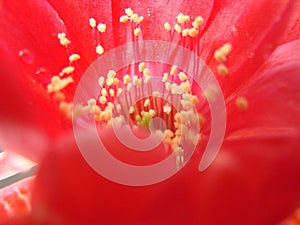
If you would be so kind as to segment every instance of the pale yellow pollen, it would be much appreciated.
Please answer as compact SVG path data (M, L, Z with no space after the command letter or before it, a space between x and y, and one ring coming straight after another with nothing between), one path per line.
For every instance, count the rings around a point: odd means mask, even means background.
M96 99L92 98L87 101L87 102L89 106L95 106L96 104Z
M228 54L231 52L232 48L231 44L228 43L224 44L221 48L217 49L214 53L214 57L216 61L222 62L226 61Z
M197 16L199 17L196 17L194 21L192 22L192 26L197 29L203 24L204 20L201 16Z
M171 90L171 86L170 82L166 82L165 85L166 90L170 91Z
M151 77L149 75L144 78L144 83L147 84L150 82Z
M151 109L149 111L150 116L153 117L157 114L156 113L155 110Z
M167 114L168 115L169 115L172 109L170 105L164 105L163 108L163 112Z
M66 37L66 34L64 33L58 33L57 35L58 39L61 39Z
M128 83L127 86L127 91L131 91L132 87L132 83Z
M190 28L192 29L189 29L189 36L192 37L196 37L198 35L198 31L194 28Z
M78 54L73 54L69 56L69 62L72 63L75 61L79 60L80 59L80 55Z
M140 62L138 68L139 72L145 71L144 70L146 65L145 62L141 62L141 64Z
M145 68L143 71L144 78L145 77L149 77L150 76L150 72L149 68Z
M120 17L120 22L122 23L126 23L129 19L130 18L126 15L124 15Z
M174 137L174 132L169 129L166 129L164 133L165 138L170 138Z
M144 103L144 107L149 107L150 105L150 99L146 99Z
M107 103L107 98L104 96L100 96L99 101L102 105L103 104Z
M89 24L91 28L95 28L96 26L96 20L94 18L90 18L89 20Z
M248 108L248 102L246 98L244 97L238 97L235 102L235 103L239 110L247 110Z
M102 88L101 93L102 96L106 97L107 95L107 90L104 88Z
M129 114L133 114L134 112L134 107L132 106L130 106L129 110Z
M112 86L114 83L114 78L112 77L108 78L106 80L106 85L108 86Z
M173 76L176 74L177 70L177 66L175 65L174 64L171 68L170 74Z
M123 89L122 88L118 88L117 91L117 96L120 96L121 92L122 94Z
M118 85L119 83L119 79L118 78L114 78L113 83L114 85Z
M229 74L229 70L226 65L222 64L221 64L217 66L217 71L220 75L225 76Z
M76 69L72 66L69 66L65 67L62 71L61 75L66 74L70 74L74 72L75 70Z
M66 38L65 37L60 39L60 44L65 47L66 47L72 42L70 41Z
M178 33L180 34L182 31L182 29L179 24L175 24L174 26L174 30Z
M135 36L139 36L141 32L141 29L139 28L135 28L134 33Z
M102 76L98 78L98 83L100 87L104 87L103 86L105 80L106 79Z
M115 90L113 89L109 89L109 93L111 97L114 97L115 95Z
M97 54L102 55L104 52L104 48L99 44L96 48L96 53L99 53Z
M153 97L158 98L160 96L160 92L156 91L155 90L152 94Z
M179 13L176 18L177 18L177 22L180 24L182 24L186 22L186 18L183 13Z
M171 26L168 22L165 22L164 25L165 30L170 31L171 31L172 27Z
M109 70L107 74L107 78L114 78L116 76L116 72L113 70Z
M182 36L185 37L189 36L190 32L190 29L186 29L188 28L182 30Z
M64 101L59 104L59 108L62 113L66 115L67 118L71 119L72 117L72 113L73 103L68 103Z
M137 21L138 24L142 23L144 19L144 17L142 16L140 16Z
M66 87L71 83L73 83L73 78L71 77L69 77L62 79L61 80L59 76L53 76L51 80L51 84L48 85L47 88L48 93L56 92L60 91Z
M164 73L163 75L162 82L166 82L168 79L168 73Z
M180 81L186 81L187 80L187 76L186 73L182 72L181 71L178 75Z
M137 22L139 17L138 18L138 14L132 14L134 15L130 16L130 20L133 22Z
M127 74L126 74L123 79L123 82L126 86L129 82L130 83L131 80L129 75Z
M125 10L125 14L130 17L133 15L133 10L130 8L126 8Z
M185 92L189 93L191 90L191 85L189 81L190 80L186 80L186 81L180 84L180 86Z
M104 33L106 30L106 24L101 23L100 22L97 26L98 31L102 33Z

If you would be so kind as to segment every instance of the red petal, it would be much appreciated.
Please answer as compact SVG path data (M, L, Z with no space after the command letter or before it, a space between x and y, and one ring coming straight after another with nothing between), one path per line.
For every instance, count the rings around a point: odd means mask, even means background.
M220 78L221 85L224 86L225 96L231 93L246 83L256 71L265 61L274 49L280 44L287 41L285 34L285 32L290 32L290 28L287 28L289 24L297 24L297 19L293 14L297 9L297 4L293 1L272 1L267 0L263 1L252 1L242 4L238 2L235 3L231 1L232 5L222 1L220 8L201 40L203 44L200 52L204 59L211 59L215 50L227 42L232 44L232 50L226 63L230 71L230 76L224 80ZM209 64L213 68L217 67L213 59ZM294 36L294 39L298 37Z
M246 128L269 127L282 128L280 127L294 129L299 131L300 124L300 120L299 116L300 112L299 108L300 96L300 79L299 74L300 68L299 63L300 57L298 53L300 50L300 40L283 45L277 49L265 65L243 89L234 93L228 100L228 124L227 129L229 133L235 130ZM235 105L235 99L240 96L244 96L248 100L249 108L245 111L239 111Z

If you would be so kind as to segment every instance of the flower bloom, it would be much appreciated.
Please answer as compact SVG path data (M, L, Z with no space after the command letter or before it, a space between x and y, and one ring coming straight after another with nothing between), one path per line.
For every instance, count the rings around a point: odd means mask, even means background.
M36 0L8 3L2 1L0 18L1 72L0 80L2 85L1 104L5 106L0 112L0 141L5 150L17 152L40 163L37 177L27 183L16 184L15 189L20 190L33 182L29 214L14 223L27 224L205 224L277 224L300 206L300 184L298 172L300 165L299 142L299 68L299 3L295 1L194 1L189 2L135 1L88 1L66 2ZM146 62L133 62L133 66L117 71L110 70L105 74L99 74L98 85L100 92L96 99L90 98L76 111L73 102L76 88L84 72L97 57L101 57L117 46L143 40L161 40L178 44L193 52L201 58L215 74L226 102L227 120L226 134L219 154L211 166L203 172L198 172L198 166L212 129L209 104L219 92L214 86L203 90L193 83L192 77L176 65L159 65ZM92 114L104 144L110 147L111 154L135 165L151 164L171 154L175 154L174 165L186 164L177 174L158 184L135 187L118 184L100 176L84 160L74 139L71 120L72 112L76 112L80 115ZM154 153L124 153L128 149L119 142L111 127L113 113L127 115L138 136L147 135L147 127L155 117L163 118L167 125L162 143ZM181 131L190 131L182 127L185 114L188 122L195 118L189 114L191 107L198 118L190 124L200 124L201 132L192 135L197 142L196 151L187 163L181 148ZM150 97L135 103L130 101L130 93L150 92ZM159 93L151 92L151 81L156 75L165 89ZM126 109L113 102L121 93L125 93ZM82 137L91 146L96 143L87 134ZM2 196L2 204L9 208L11 203ZM6 197L11 189L6 189L1 195ZM179 111L175 111L176 102L176 98L178 102ZM173 100L164 101L167 97Z

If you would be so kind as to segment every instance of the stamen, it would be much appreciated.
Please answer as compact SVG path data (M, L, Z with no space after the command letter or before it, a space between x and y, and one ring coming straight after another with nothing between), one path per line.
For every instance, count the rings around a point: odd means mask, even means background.
M78 54L71 54L73 55L69 56L69 62L72 63L80 59L80 55Z
M96 20L94 18L90 18L89 20L89 24L91 28L95 28L96 26Z
M98 46L96 48L96 52L100 55L102 55L104 53L104 49L99 43Z
M164 25L165 30L170 31L171 31L172 27L171 26L168 22L165 22Z
M98 24L97 28L99 32L104 33L106 30L106 24L101 23L99 24Z
M141 32L141 29L140 28L136 28L134 31L134 34L135 36L139 36Z

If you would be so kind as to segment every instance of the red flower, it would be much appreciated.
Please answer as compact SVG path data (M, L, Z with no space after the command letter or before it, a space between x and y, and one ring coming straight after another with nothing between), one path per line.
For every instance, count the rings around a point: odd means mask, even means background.
M16 151L40 163L40 167L34 183L31 214L13 224L203 224L239 224L260 225L277 224L300 206L300 182L298 172L300 168L299 137L300 128L299 106L300 96L299 59L300 43L299 2L291 0L269 1L184 1L179 3L174 1L123 1L68 1L64 2L35 0L29 1L2 2L0 15L1 75L2 92L0 102L4 107L0 111L0 144L7 150ZM171 41L187 48L198 54L215 73L225 98L227 114L226 135L217 158L207 170L199 172L198 166L212 129L209 106L201 96L199 87L192 86L191 94L197 96L200 102L196 109L206 118L201 128L201 137L194 155L180 171L169 179L149 186L132 187L112 182L97 174L85 161L79 151L74 139L68 113L78 82L88 67L104 49L104 54L109 50L126 43L137 40L158 40ZM104 143L113 147L111 154L122 158L125 148L119 143L111 129L101 127L100 133ZM157 153L152 154L145 160L142 154L125 155L126 159L137 164L152 163L163 156L160 146ZM144 18L141 24L132 17L133 22L120 23L120 18L128 7ZM106 25L105 33L101 31L105 27L93 28L92 18ZM63 79L70 84L58 91L52 91ZM93 147L95 141L87 135L83 137ZM73 54L79 54L79 61L72 60L67 58ZM199 17L199 24L191 24L200 15L204 21ZM213 91L203 90L208 98ZM53 75L62 72L61 76L53 80ZM191 29L179 33L179 27ZM139 127L137 134L144 135ZM168 25L165 21L172 25L170 32ZM151 66L156 72L159 67ZM187 21L181 25L180 19ZM176 28L173 23L179 23Z

